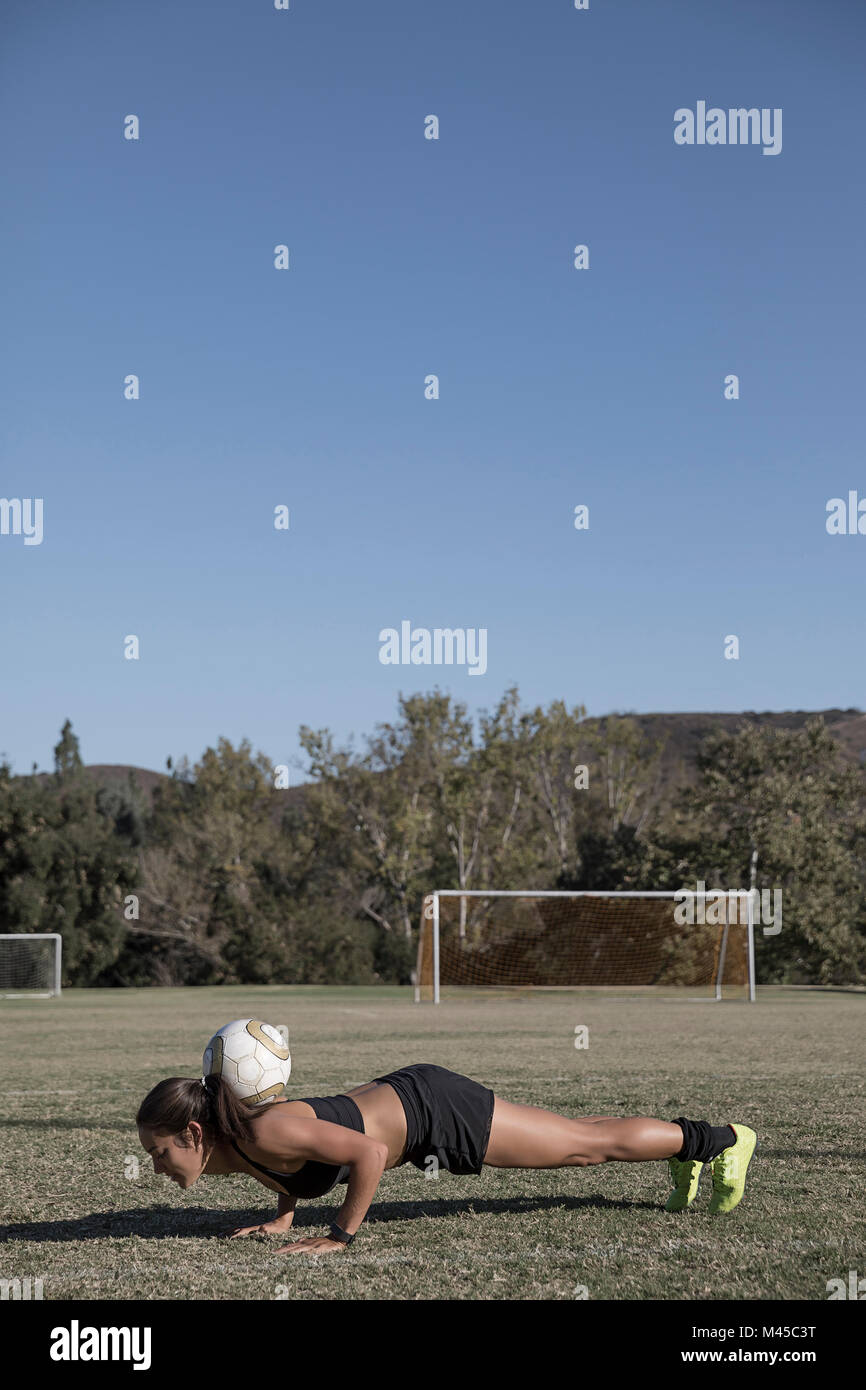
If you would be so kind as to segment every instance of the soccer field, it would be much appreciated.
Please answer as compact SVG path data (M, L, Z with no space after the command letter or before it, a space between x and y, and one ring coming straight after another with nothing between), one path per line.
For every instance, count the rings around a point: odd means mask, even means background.
M754 1005L602 997L574 992L450 997L439 1006L412 1004L409 990L374 988L254 988L67 991L59 1000L1 1000L3 1162L0 1189L4 1225L0 1278L41 1278L45 1299L610 1299L614 1300L827 1299L827 1281L866 1271L862 1048L866 1002L864 992L767 989ZM709 1169L694 1208L679 1215L666 1214L667 1164L619 1164L535 1172L485 1169L480 1177L428 1177L410 1165L387 1173L354 1245L336 1256L275 1256L280 1239L217 1240L220 1230L273 1215L277 1199L247 1176L205 1177L186 1193L157 1175L139 1145L133 1117L145 1092L166 1075L200 1075L203 1044L227 1020L250 1015L290 1026L294 1096L335 1094L409 1062L432 1061L474 1077L508 1100L548 1107L565 1114L656 1115L749 1123L760 1136L744 1200L728 1217L708 1216ZM323 1232L346 1192L342 1186L326 1197L297 1204L295 1233ZM588 1048L575 1048L575 1027L588 1027Z

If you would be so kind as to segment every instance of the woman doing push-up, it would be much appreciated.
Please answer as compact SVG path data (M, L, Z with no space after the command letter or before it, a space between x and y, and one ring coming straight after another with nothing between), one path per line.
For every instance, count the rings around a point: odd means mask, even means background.
M384 1171L409 1163L425 1171L478 1175L483 1167L545 1169L606 1163L668 1160L673 1184L666 1211L682 1211L694 1201L703 1164L712 1163L711 1213L730 1212L740 1201L757 1136L742 1124L714 1126L702 1121L597 1116L570 1118L537 1107L507 1102L477 1082L434 1064L415 1064L387 1074L349 1092L331 1097L274 1101L262 1107L239 1101L221 1077L164 1079L147 1095L136 1116L142 1146L153 1156L154 1170L188 1189L204 1174L246 1173L279 1195L276 1219L230 1232L235 1238L257 1232L284 1234L291 1226L298 1198L320 1198L338 1183L347 1183L346 1196L327 1235L298 1240L280 1247L277 1253L330 1253L344 1248L352 1241L372 1203Z

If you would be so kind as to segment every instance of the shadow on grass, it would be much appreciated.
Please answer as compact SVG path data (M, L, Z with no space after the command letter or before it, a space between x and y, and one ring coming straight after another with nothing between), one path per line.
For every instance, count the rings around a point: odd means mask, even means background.
M216 1237L228 1230L271 1220L274 1210L257 1211L249 1208L236 1210L190 1209L157 1207L95 1214L73 1219L4 1225L0 1241L69 1242L93 1239L116 1239L134 1236L147 1240ZM463 1215L502 1214L519 1215L548 1210L586 1211L593 1210L653 1211L661 1208L660 1202L611 1199L597 1195L578 1197L563 1194L559 1196L496 1198L434 1199L426 1201L383 1202L375 1205L368 1215L365 1224L375 1225L424 1217L429 1218ZM335 1206L325 1208L307 1207L296 1215L293 1225L284 1241L302 1230L326 1228L334 1218Z
M419 1217L492 1214L522 1215L545 1210L557 1210L582 1211L592 1209L635 1211L642 1210L659 1210L659 1201L641 1201L607 1198L598 1194L580 1197L563 1193L553 1196L494 1198L434 1199L427 1201L380 1202L372 1208L366 1220L370 1224L393 1221L410 1220ZM333 1220L323 1212L319 1220Z

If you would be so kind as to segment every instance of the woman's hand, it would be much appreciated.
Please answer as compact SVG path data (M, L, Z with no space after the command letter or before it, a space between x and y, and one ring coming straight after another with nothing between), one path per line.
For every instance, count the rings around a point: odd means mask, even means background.
M288 1253L330 1253L348 1248L344 1242L336 1241L328 1237L311 1237L298 1240L277 1249L275 1254Z
M276 1235L285 1235L291 1225L291 1218L287 1221L281 1218L276 1218L265 1223L245 1227L241 1227L222 1232L221 1237L229 1239L243 1237L253 1234Z

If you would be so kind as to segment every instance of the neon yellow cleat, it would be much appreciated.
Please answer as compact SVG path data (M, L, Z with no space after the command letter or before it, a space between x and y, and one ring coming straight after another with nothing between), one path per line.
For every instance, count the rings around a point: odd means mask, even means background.
M668 1160L671 1177L675 1186L665 1206L665 1210L669 1212L682 1211L690 1205L697 1194L701 1170L703 1166L702 1162L695 1160L682 1161L672 1158Z
M747 1169L757 1142L755 1131L744 1125L730 1125L736 1136L736 1142L724 1150L712 1161L713 1181L713 1194L709 1209L711 1214L729 1212L737 1206L743 1196Z

